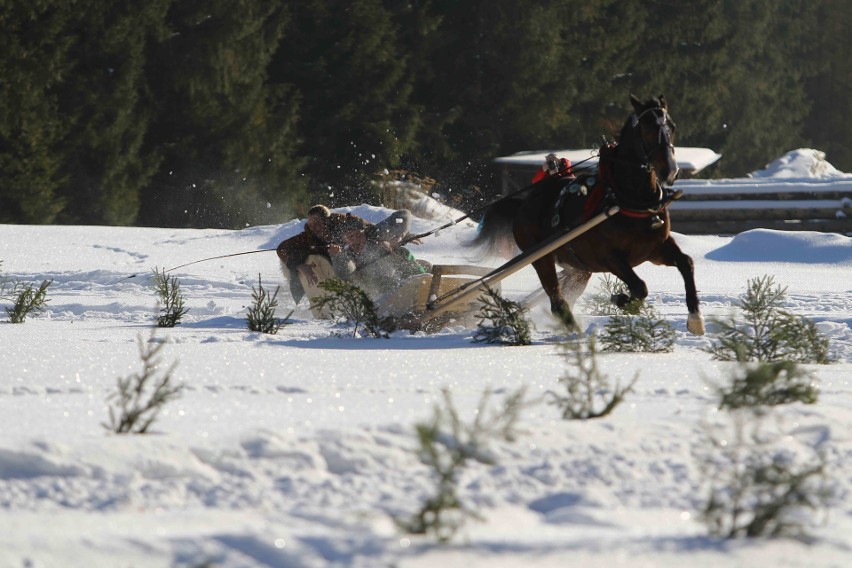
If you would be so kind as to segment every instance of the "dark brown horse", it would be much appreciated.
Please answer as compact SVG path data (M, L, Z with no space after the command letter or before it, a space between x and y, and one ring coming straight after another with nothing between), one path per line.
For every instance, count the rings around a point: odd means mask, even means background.
M503 199L485 212L475 244L492 244L510 230L521 251L527 251L555 235L580 225L594 215L613 205L619 206L619 213L533 263L544 290L550 299L551 310L570 324L574 324L570 306L583 292L592 274L596 272L612 273L627 285L630 294L615 294L611 300L621 308L634 299L644 299L649 295L647 286L632 268L648 261L659 265L676 266L684 279L688 312L687 329L694 334L704 334L704 321L699 309L692 259L683 253L670 234L670 221L667 206L676 194L669 189L678 174L673 145L675 126L668 112L667 102L663 96L643 102L631 94L630 99L634 109L622 128L616 145L602 147L596 175L579 177L555 176L540 182L518 197ZM557 264L564 269L562 281L566 285L565 296L556 271Z

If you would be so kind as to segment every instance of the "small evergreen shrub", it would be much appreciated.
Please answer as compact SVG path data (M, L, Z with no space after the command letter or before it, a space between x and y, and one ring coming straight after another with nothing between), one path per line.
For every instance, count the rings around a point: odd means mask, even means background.
M584 306L587 313L594 316L611 316L626 313L631 313L633 306L629 306L624 309L617 307L613 302L613 298L623 294L629 296L629 290L625 284L610 274L605 273L599 283L597 292L590 297L585 303Z
M545 393L551 397L550 403L561 411L563 419L571 420L600 418L609 414L620 404L632 389L638 379L638 375L623 389L618 382L612 387L608 377L600 372L597 366L597 350L595 338L591 335L587 340L580 338L569 339L562 343L561 347L569 363L567 373L557 381L564 387L564 395L551 391Z
M0 275L0 298L7 299L14 295L15 295L15 289L16 283L12 281L5 275ZM4 261L0 260L0 270L2 267L2 262Z
M328 310L332 318L341 321L346 321L354 326L353 337L357 337L360 326L370 337L387 338L397 328L393 318L380 318L374 303L363 289L348 281L336 278L332 278L321 282L318 286L328 293L311 301L312 308Z
M15 300L11 308L6 307L6 311L11 323L23 323L29 314L39 312L44 310L47 302L47 289L52 284L53 280L44 280L36 290L31 284L14 284L11 288L11 299Z
M708 480L708 497L700 517L712 535L726 538L804 536L809 513L827 507L832 496L825 470L825 459L822 451L804 447L792 448L789 434L766 432L760 415L734 410L732 426L723 425L707 432L705 453L698 458L700 469Z
M674 348L675 332L671 325L665 320L657 315L653 307L645 302L640 301L637 305L638 315L619 314L611 316L605 326L601 341L603 350L615 352L671 352Z
M468 519L482 519L475 509L463 502L458 493L459 479L464 468L472 461L490 465L496 462L488 450L488 445L495 440L514 441L515 429L523 404L524 390L520 389L507 397L502 407L492 410L488 408L491 390L484 391L472 424L465 424L454 405L449 390L442 390L444 406L435 406L431 422L416 424L420 458L430 468L435 482L435 494L424 502L421 508L410 520L397 520L402 529L414 534L431 534L441 542L448 542Z
M153 329L147 344L138 336L137 340L140 356L143 366L142 371L117 380L117 391L108 396L107 401L113 403L109 409L109 423L101 424L107 429L119 434L145 434L156 419L164 405L180 396L183 386L172 384L171 376L178 363L174 363L164 372L157 375L161 365L160 352L165 344L155 341Z
M775 285L773 277L768 275L748 281L747 290L740 303L744 320L716 321L722 330L715 342L707 351L716 359L726 361L755 361L768 362L785 360L803 363L827 363L831 362L828 339L821 335L810 320L793 315L781 309L786 296L786 289Z
M719 409L735 410L743 408L759 408L799 402L806 404L817 403L818 391L814 385L812 375L803 370L795 362L784 361L771 363L762 363L752 366L743 366L734 376L728 388L720 387L716 389L720 399Z
M185 301L181 290L179 281L175 278L166 274L165 269L161 271L154 269L154 283L158 298L159 305L163 307L158 310L162 313L157 320L157 327L165 327L170 328L179 325L181 318L190 310L184 306Z
M257 288L252 287L253 293L252 295L253 303L247 311L247 322L248 328L252 331L270 334L276 334L282 326L286 324L293 312L291 311L282 321L276 317L276 311L278 306L277 295L281 287L279 285L271 295L263 286L261 277L259 273L258 286Z
M529 345L531 341L531 334L530 325L525 316L526 310L517 302L505 299L495 290L486 286L485 292L479 299L482 304L477 316L480 320L473 338L473 342L509 345Z

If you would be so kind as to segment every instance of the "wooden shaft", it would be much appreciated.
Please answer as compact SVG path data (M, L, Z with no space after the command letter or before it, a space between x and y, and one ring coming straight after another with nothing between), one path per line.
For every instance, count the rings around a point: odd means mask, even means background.
M426 311L420 318L421 322L428 321L447 311L453 306L478 294L480 290L502 280L526 266L550 253L596 226L619 212L619 206L613 206L581 225L564 234L557 236L526 253L512 259L479 280L479 284L472 283L445 294L442 300L456 291L460 293Z

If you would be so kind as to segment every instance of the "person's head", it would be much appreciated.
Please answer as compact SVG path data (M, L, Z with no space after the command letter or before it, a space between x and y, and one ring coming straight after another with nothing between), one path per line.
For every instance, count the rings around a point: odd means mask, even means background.
M308 211L306 221L306 226L310 231L316 235L321 236L325 233L325 228L326 220L330 217L331 213L327 206L321 205L315 205Z

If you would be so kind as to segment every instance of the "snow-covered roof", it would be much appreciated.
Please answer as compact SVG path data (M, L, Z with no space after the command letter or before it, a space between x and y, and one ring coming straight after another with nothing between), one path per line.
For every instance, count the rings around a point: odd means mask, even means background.
M597 163L597 150L567 150L542 150L521 152L511 155L494 159L494 163L521 166L538 166L544 163L546 154L553 153L562 158L567 158L573 165L583 161L584 165L592 165ZM718 161L722 156L709 148L685 147L675 147L675 155L679 168L690 173L695 173Z

